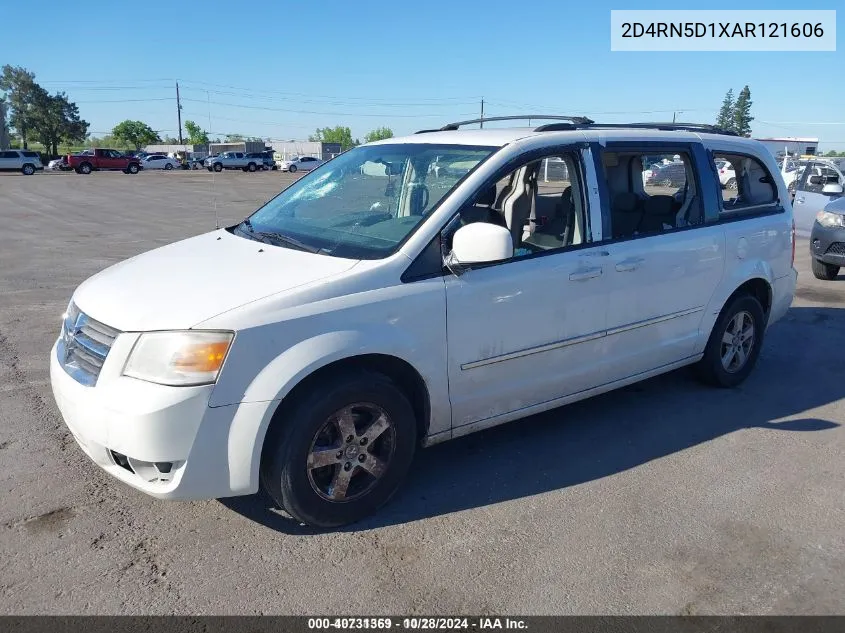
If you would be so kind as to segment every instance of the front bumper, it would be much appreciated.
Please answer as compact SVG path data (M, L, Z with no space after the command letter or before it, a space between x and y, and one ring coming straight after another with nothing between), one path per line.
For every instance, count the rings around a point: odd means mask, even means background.
M815 222L811 231L810 244L810 252L812 257L818 260L828 264L845 267L845 228L826 228Z
M212 386L186 387L169 387L121 376L122 364L137 335L119 335L105 362L95 387L84 386L67 374L58 360L58 340L51 350L50 375L53 394L66 425L81 448L94 462L110 474L133 487L155 497L166 499L207 499L252 493L252 485L231 486L227 447L231 420L238 407L208 407Z

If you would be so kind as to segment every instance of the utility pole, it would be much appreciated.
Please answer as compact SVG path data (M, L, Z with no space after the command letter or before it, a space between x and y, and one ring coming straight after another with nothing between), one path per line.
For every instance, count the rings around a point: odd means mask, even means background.
M178 81L177 80L176 85L177 110L179 133L179 141L180 145L183 144L182 126L181 119L181 105L179 89Z
M483 128L484 110L484 100L482 97L481 102L481 111L480 120L481 118L480 124L480 128Z

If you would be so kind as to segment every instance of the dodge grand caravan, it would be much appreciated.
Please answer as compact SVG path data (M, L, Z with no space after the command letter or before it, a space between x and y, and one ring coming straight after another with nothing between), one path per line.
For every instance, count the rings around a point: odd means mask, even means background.
M238 224L158 248L108 268L81 284L72 296L51 356L51 382L57 405L78 444L93 461L121 481L161 499L217 498L255 493L261 485L292 517L311 526L330 527L356 521L385 503L398 488L418 448L547 410L691 364L709 384L729 388L742 382L755 366L768 327L787 312L795 291L794 226L789 196L770 153L758 142L697 124L597 124L584 117L531 117L552 122L532 128L459 129L470 121L357 147L316 168ZM661 160L682 164L675 179L648 183L642 172ZM730 161L737 177L737 189L721 189L716 161Z

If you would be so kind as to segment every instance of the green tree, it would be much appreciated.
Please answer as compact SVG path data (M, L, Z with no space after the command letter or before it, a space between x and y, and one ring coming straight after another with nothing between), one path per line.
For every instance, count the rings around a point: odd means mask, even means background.
M161 140L158 134L146 124L140 121L125 120L114 127L112 131L112 136L118 141L122 141L138 150L144 145L159 142Z
M235 133L236 134L227 134L225 137L225 142L230 143L238 142L242 142L246 140L246 138L244 135Z
M750 90L747 84L741 91L734 105L734 131L741 136L750 136L751 132L751 121L755 118L751 116L751 107L752 103Z
M381 140L392 138L394 135L392 131L389 127L382 127L374 129L366 134L364 139L366 143Z
M314 135L309 136L309 141L314 142L339 143L344 151L361 143L358 139L353 140L350 128L342 126L337 126L333 128L318 128Z
M185 123L185 128L188 133L187 143L196 145L209 143L209 137L207 132L203 130L198 124L188 119Z
M729 89L725 96L716 121L716 126L725 130L732 130L734 126L734 101L733 90Z
M7 105L4 98L0 95L0 150L8 148L10 143L9 133L7 121Z
M43 90L35 81L35 75L22 67L14 67L7 64L2 67L2 75L0 75L0 90L7 92L6 97L11 116L9 122L20 137L25 150L28 146L29 134L32 127L32 119L35 100Z
M32 128L32 136L43 144L46 152L58 155L58 144L63 141L69 143L80 143L84 141L87 135L89 124L80 118L78 106L69 100L63 91L50 96L46 91L40 90L35 98L31 122Z

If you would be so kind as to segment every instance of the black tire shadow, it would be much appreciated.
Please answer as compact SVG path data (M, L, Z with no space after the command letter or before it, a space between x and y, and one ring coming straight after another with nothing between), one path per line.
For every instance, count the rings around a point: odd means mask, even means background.
M836 422L809 417L777 421L845 398L845 381L841 380L841 350L845 348L845 309L818 307L796 307L768 331L757 367L745 383L732 391L700 385L687 368L609 393L454 440L418 452L410 476L396 497L375 515L339 531L360 531L413 521L556 490L616 474L741 429L760 428L778 432L820 432L841 426ZM226 507L261 525L288 534L304 535L320 532L302 525L273 509L275 504L264 494L220 500Z

